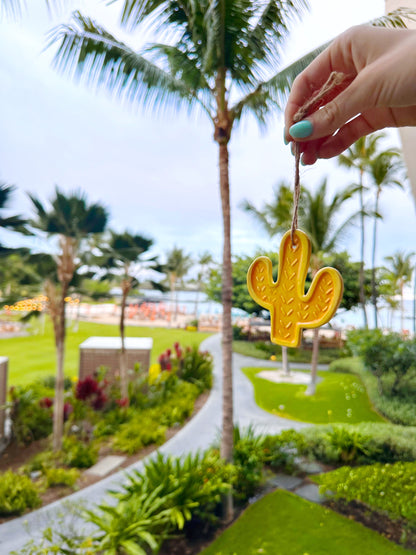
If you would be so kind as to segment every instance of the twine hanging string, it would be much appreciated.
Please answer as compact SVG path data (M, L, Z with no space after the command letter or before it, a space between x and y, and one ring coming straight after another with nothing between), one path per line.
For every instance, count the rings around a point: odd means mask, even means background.
M324 97L337 86L343 82L345 75L342 73L333 71L330 75L328 79L320 89L314 93L296 113L292 121L296 123L304 119L313 108L315 108ZM300 174L299 170L301 153L300 150L300 143L295 141L294 145L295 165L294 188L294 194L293 201L294 203L291 230L291 239L292 247L295 247L295 232L298 226L298 212L300 196Z

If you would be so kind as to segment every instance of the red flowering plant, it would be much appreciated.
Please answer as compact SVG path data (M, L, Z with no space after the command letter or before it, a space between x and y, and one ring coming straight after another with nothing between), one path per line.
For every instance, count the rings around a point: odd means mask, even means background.
M107 402L107 396L104 390L107 384L106 380L98 381L94 376L87 376L86 378L77 382L75 390L75 398L87 403L96 411L102 410Z

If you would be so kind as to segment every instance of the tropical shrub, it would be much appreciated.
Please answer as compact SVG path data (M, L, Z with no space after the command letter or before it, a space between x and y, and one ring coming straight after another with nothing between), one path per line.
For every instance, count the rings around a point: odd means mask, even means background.
M52 432L52 419L53 403L48 397L40 398L35 386L19 386L10 388L10 395L11 407L10 414L12 425L12 429L14 437L19 444L25 445L29 445L32 441L46 437Z
M27 508L31 509L40 505L41 501L39 497L37 488L27 476L17 474L11 471L8 471L0 475L0 515L5 516L22 514Z
M305 450L305 440L303 435L295 430L285 430L276 436L269 435L265 437L263 447L265 455L265 463L275 470L279 469L288 472L294 472L296 465L296 460L300 453Z
M188 347L183 354L178 345L175 342L176 352L179 362L178 376L183 380L196 385L201 392L207 389L211 389L213 381L213 357L208 351L200 351L197 346Z
M235 467L236 475L236 479L233 487L236 498L242 501L244 501L253 496L263 480L263 467L265 463L266 457L264 446L265 436L256 436L253 428L250 427L242 431L238 427L234 427L233 463Z
M166 426L160 425L157 421L153 420L149 414L142 413L135 419L122 424L114 436L113 441L113 447L118 450L131 455L137 452L144 447L153 444L160 445L165 442L166 432Z
M74 486L79 476L79 471L74 468L69 469L61 468L47 468L44 473L46 487L66 486L70 487Z
M129 547L135 545L137 554L142 549L145 554L149 548L152 552L157 551L164 539L173 533L184 530L188 532L194 527L204 525L209 526L215 524L222 495L230 490L234 476L233 467L223 461L215 450L201 454L189 455L183 459L164 456L160 454L146 463L143 470L131 473L122 491L111 494L118 499L118 504L101 505L95 510L88 513L88 518L100 529L93 544L106 552L120 552L127 551Z
M309 427L300 431L304 438L304 443L300 450L300 453L311 458L330 464L367 464L371 464L376 462L391 463L398 461L416 461L416 429L380 423L362 423L357 425L330 425Z
M377 379L379 390L382 395L403 397L416 396L416 339L404 339L399 333L384 333L378 329L372 330L354 330L348 333L348 345L354 355L362 358L365 366Z
M403 518L416 525L416 463L398 462L392 465L388 464L377 464L364 467L352 468L347 466L319 476L315 479L320 485L320 491L328 497L338 499L344 499L348 501L359 500L373 509L387 512L391 518Z
M98 452L95 446L91 443L87 444L84 443L73 436L66 436L63 441L63 451L64 455L63 460L64 464L70 467L79 468L88 468L95 464L98 458Z

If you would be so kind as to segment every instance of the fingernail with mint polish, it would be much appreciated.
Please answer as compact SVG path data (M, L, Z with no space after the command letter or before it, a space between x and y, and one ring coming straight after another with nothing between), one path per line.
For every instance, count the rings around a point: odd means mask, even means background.
M284 144L287 145L289 144L289 142L286 138L286 128L284 128L283 136L284 140Z
M289 134L295 139L300 139L309 137L313 131L313 127L312 123L308 120L303 120L291 126L289 130Z

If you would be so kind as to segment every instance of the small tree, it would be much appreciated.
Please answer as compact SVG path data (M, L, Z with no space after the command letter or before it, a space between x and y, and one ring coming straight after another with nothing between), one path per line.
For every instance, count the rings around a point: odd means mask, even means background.
M177 320L178 303L176 289L178 284L188 272L191 267L193 262L191 256L184 253L183 249L181 249L175 246L167 254L167 258L166 262L163 266L163 271L168 277L171 295L171 311L174 306L174 319L171 315L171 322Z
M389 265L385 268L390 274L392 283L394 283L400 296L401 331L403 332L404 326L404 287L411 282L414 268L413 261L414 253L405 253L401 251L398 251L390 256L385 257L384 259Z
M96 260L100 268L105 272L104 277L111 277L119 281L122 293L119 325L121 342L120 365L120 384L121 394L123 398L128 398L127 354L125 347L125 312L128 295L139 283L137 275L144 267L148 270L158 271L162 270L155 258L145 258L153 244L153 240L140 235L135 235L127 231L122 233L118 233L111 231L107 241L100 247L101 253ZM153 286L160 288L159 284L152 282Z
M66 195L56 187L55 196L51 201L49 211L36 197L29 195L35 211L36 218L30 222L32 227L46 233L49 236L58 236L58 251L55 256L58 285L49 275L45 282L45 293L48 298L48 308L53 324L57 358L57 363L53 433L53 450L59 450L62 442L64 414L63 408L64 376L64 361L66 330L66 306L65 299L71 282L79 265L79 257L81 242L91 234L103 232L107 223L108 215L106 209L97 203L88 205L84 195L79 192Z

